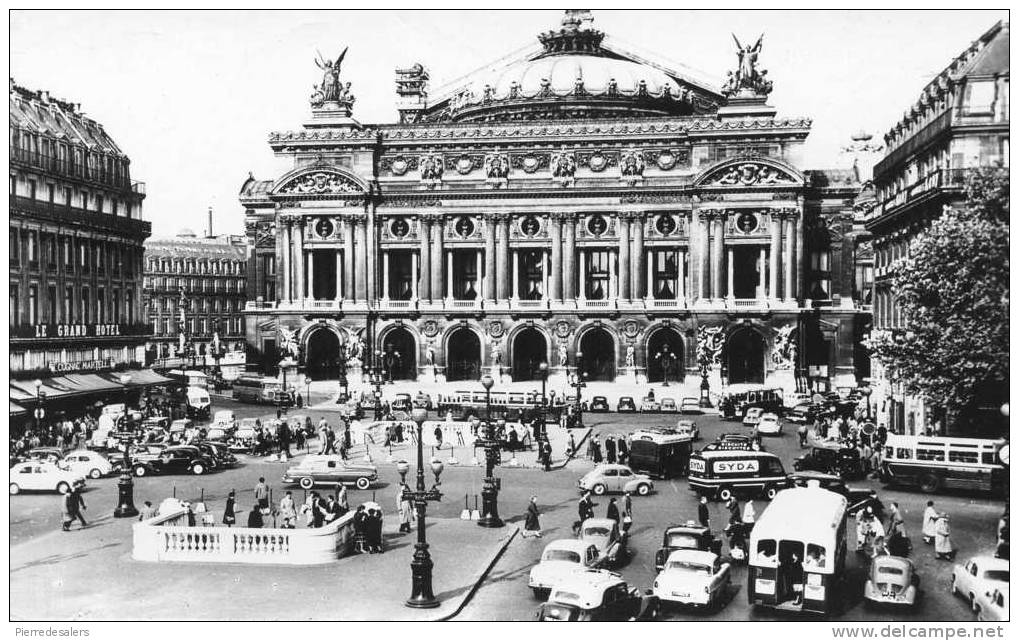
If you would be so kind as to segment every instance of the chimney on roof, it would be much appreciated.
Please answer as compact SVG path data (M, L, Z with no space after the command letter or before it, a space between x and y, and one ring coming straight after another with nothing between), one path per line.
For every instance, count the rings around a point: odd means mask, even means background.
M213 211L211 205L208 209L208 229L207 238L214 238L213 233L213 227L212 223L213 217Z

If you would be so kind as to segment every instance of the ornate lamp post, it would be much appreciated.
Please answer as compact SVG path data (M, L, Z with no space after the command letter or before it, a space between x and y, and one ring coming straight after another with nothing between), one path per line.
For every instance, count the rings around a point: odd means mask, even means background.
M306 406L310 405L310 384L313 380L307 375L304 380L306 387L306 393L304 401Z
M669 386L669 382L668 377L669 369L675 361L676 358L667 345L662 350L656 354L656 358L659 362L659 364L662 368L664 377L663 387Z
M132 379L131 375L127 374L123 374L118 377L119 382L124 386L124 401L125 409L128 405L129 401L129 390L128 386Z
M443 465L439 460L432 461L431 468L436 481L430 490L425 489L423 454L422 428L427 416L427 409L415 408L412 412L412 418L417 427L417 465L415 490L404 490L403 497L414 504L417 515L417 540L411 565L412 575L412 595L405 603L408 607L419 608L436 608L440 603L434 596L432 586L432 575L433 563L429 554L426 533L425 515L428 502L441 500L441 494L438 488ZM409 467L406 461L400 461L396 466L404 483Z
M541 436L546 435L546 419L547 397L546 392L549 367L548 362L542 361L538 367L542 383L542 387L540 403L540 409L539 414L540 420ZM540 435L535 435L536 438Z
M34 384L36 391L36 408L34 412L35 424L36 431L38 432L40 428L41 422L45 415L45 410L43 406L46 394L40 390L43 384L41 380L35 379Z
M864 386L859 390L864 396L866 400L866 418L868 421L872 419L870 399L872 393L872 389L868 386Z
M583 353L579 350L576 354L576 371L572 380L572 385L575 389L575 428L583 428L581 396L582 388L587 386L584 381L587 375L583 371Z
M702 408L708 408L712 407L710 399L710 386L708 378L709 369L711 364L711 356L706 354L701 354L698 359L698 364L700 368L701 377L699 406Z
M478 522L479 527L494 528L502 527L504 523L498 515L498 493L502 482L494 476L494 468L501 458L500 441L495 431L495 426L491 418L490 391L495 382L490 375L486 375L480 380L486 391L486 415L483 438L475 439L475 445L481 447L485 450L486 470L482 491L482 515Z

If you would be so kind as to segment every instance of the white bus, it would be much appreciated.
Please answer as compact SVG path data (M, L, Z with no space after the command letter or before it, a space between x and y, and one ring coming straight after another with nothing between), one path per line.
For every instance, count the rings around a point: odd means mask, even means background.
M881 480L888 485L914 486L929 494L944 489L958 489L997 492L1003 491L1008 481L1008 468L1002 458L1002 449L1008 443L1002 440L904 435L889 435L885 444L884 457L880 472Z

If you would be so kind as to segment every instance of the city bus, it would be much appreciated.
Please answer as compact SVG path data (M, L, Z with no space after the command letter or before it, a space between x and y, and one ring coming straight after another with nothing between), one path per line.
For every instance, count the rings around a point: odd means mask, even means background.
M632 433L628 463L634 472L646 473L655 478L668 478L686 475L692 447L692 439L689 433L682 433L670 428L643 428Z
M485 417L487 409L491 408L493 418L504 418L537 409L540 405L541 397L540 392L509 391L491 392L489 396L484 389L471 391L456 391L449 394L439 394L435 403L439 412L452 411L464 415L469 413L480 418ZM565 399L561 396L556 396L554 401L546 409L546 420L557 420L565 408Z
M884 484L916 487L929 494L944 489L958 489L1000 493L1004 490L1008 482L1008 467L1003 459L1002 448L1008 443L1004 440L890 434L887 438L880 473L881 480Z
M839 602L842 584L845 577L847 512L847 499L840 494L812 486L787 489L779 492L757 520L751 533L748 572L747 594L750 605L797 612L830 613Z
M277 379L253 375L243 375L234 380L233 387L233 398L240 402L260 404L277 404L283 392L282 385Z
M784 390L780 387L751 384L738 384L729 386L724 389L718 402L718 408L719 416L726 420L733 419L742 419L748 409L752 407L760 407L766 412L781 414L784 408Z

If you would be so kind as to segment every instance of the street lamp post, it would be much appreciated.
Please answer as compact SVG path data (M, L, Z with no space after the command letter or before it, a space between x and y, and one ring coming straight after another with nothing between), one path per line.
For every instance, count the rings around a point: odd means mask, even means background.
M586 375L583 371L583 353L579 350L576 354L576 370L572 384L575 389L575 422L574 427L582 430L583 426L581 397L582 388L587 386L584 382Z
M872 389L868 386L864 386L859 390L864 396L866 400L866 420L871 421L872 417L870 399L872 393Z
M502 527L504 523L498 515L498 493L502 482L494 476L494 469L501 456L500 445L491 416L490 392L495 380L488 374L482 377L481 382L486 391L486 418L483 438L475 440L475 445L483 448L485 452L486 466L486 474L483 481L482 496L482 515L478 522L479 527L494 528Z
M675 359L675 357L669 349L667 345L656 356L663 371L664 380L663 387L669 386L668 376L669 370Z
M699 407L704 408L708 408L712 407L710 399L710 384L708 378L709 368L711 363L710 358L703 357L699 359L699 364L701 376Z
M45 415L45 411L43 407L43 403L45 396L41 389L43 384L41 380L35 379L34 384L36 391L36 408L34 412L35 424L35 428L38 433L40 429L42 419Z
M546 415L547 401L546 389L549 366L547 362L543 361L539 364L539 372L541 377L542 385L539 416L540 418L541 436L546 435L547 431ZM538 438L539 434L534 436Z
M124 387L124 403L126 409L129 402L129 390L128 386L132 379L132 377L128 374L123 374L118 377L120 382Z
M307 375L304 380L306 387L306 393L304 403L307 407L311 405L310 392L310 384L313 380Z
M435 478L435 483L431 489L425 490L422 429L428 411L423 408L415 408L412 412L412 418L417 427L417 465L415 490L404 489L402 498L413 502L417 516L417 540L411 565L412 575L412 595L405 603L408 607L419 608L435 608L441 603L435 598L432 587L432 575L433 563L427 548L425 517L428 501L440 501L442 495L438 488L443 465L440 460L435 460L430 464ZM404 485L409 466L406 461L401 461L396 465Z

